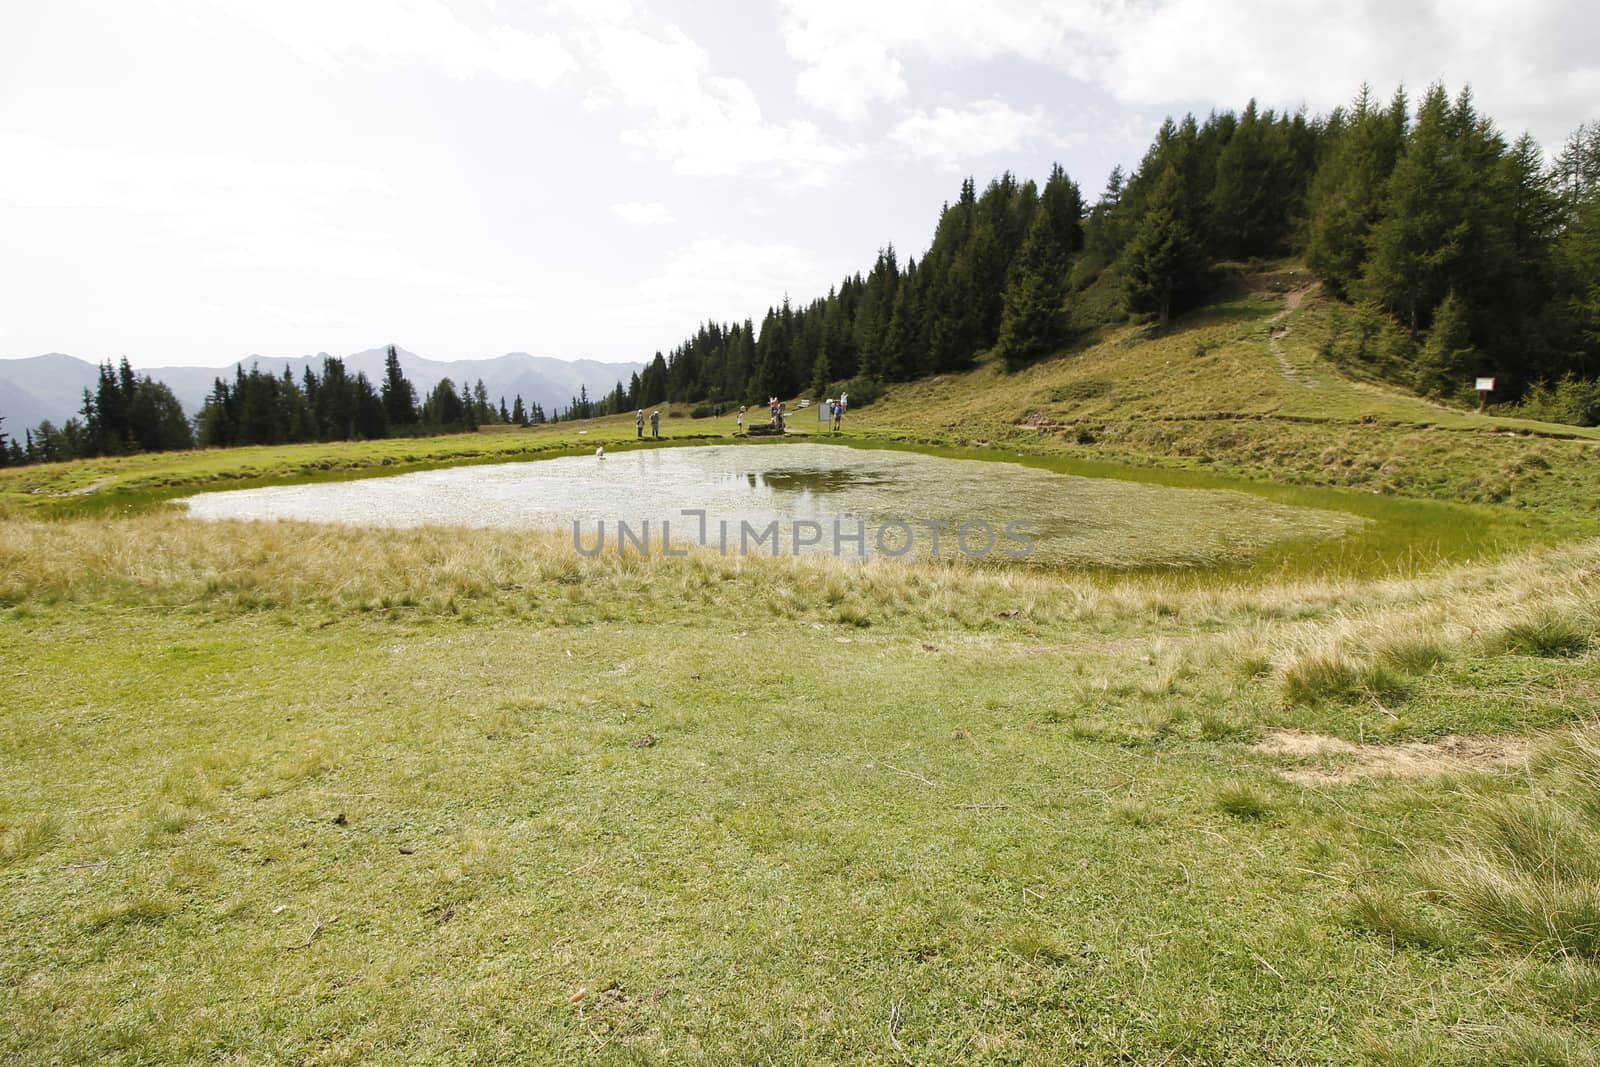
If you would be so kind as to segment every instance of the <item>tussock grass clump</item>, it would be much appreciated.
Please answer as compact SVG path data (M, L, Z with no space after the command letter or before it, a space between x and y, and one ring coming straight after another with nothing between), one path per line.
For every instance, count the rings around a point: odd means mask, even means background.
M1199 736L1201 740L1210 742L1235 741L1246 739L1254 733L1254 728L1247 722L1221 711L1204 711L1198 716Z
M1540 1001L1558 1018L1591 1025L1600 1023L1600 968L1580 960L1565 958L1557 961L1534 963L1522 977L1538 993Z
M1568 1031L1525 1020L1517 1020L1508 1025L1497 1041L1485 1050L1484 1062L1507 1067L1586 1067L1595 1063L1600 1055L1600 1046Z
M1255 625L1236 628L1213 642L1205 654L1209 662L1244 683L1266 675L1274 677L1279 697L1289 705L1347 704L1373 699L1381 704L1405 699L1423 678L1457 660L1491 652L1569 658L1594 647L1600 627L1589 604L1600 598L1600 570L1594 566L1600 545L1592 541L1564 549L1526 555L1481 568L1454 567L1420 579L1367 584L1363 593L1330 582L1316 591L1297 589L1306 604L1320 604L1322 614L1296 618L1284 612L1278 625L1263 613Z
M159 924L174 915L178 909L177 903L168 897L149 894L140 894L125 900L91 909L84 919L91 932L115 927Z
M1363 885L1355 890L1346 915L1347 922L1354 928L1386 938L1396 946L1416 948L1426 951L1456 951L1461 943L1445 922L1416 895L1403 894L1389 885Z
M1217 809L1237 819L1246 820L1261 819L1272 812L1271 798L1261 789L1248 782L1234 781L1218 786L1213 795L1213 801Z
M1441 910L1453 915L1483 942L1506 951L1554 958L1571 957L1600 963L1600 836L1594 831L1600 818L1600 733L1592 728L1561 743L1534 762L1534 792L1484 802L1436 853L1418 862L1413 875ZM1376 899L1358 899L1355 906L1388 930L1406 929L1406 921L1387 914L1380 923Z
M1161 825L1167 819L1167 813L1159 806L1146 799L1138 798L1122 798L1113 802L1110 806L1108 814L1112 821L1122 825L1141 828Z
M1367 693L1392 697L1400 682L1395 676L1348 654L1332 651L1316 651L1299 656L1284 667L1280 683L1280 692L1289 704L1315 704L1329 702L1349 702Z
M0 821L0 866L21 862L46 852L56 844L61 836L61 822L53 815L46 813L22 816L14 821Z
M1484 649L1493 654L1510 654L1546 657L1569 657L1583 654L1593 645L1597 629L1595 617L1578 605L1569 603L1541 605L1507 619L1483 637Z

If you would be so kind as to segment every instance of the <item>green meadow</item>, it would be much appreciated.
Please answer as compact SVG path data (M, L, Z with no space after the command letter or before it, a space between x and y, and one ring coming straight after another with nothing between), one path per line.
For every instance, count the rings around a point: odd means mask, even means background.
M1587 1064L1600 1057L1600 529L1600 434L1447 409L1347 376L1320 354L1332 312L1288 274L1204 310L1159 337L1129 326L1016 375L992 366L899 387L848 415L840 446L902 448L1179 489L1226 489L1359 520L1343 537L1272 543L1248 558L1166 568L1113 559L1061 569L818 559L578 555L563 535L499 530L193 521L170 502L200 491L354 478L635 447L631 418L443 438L141 456L0 471L0 1054L17 1063L285 1062ZM731 441L732 422L668 413L661 448Z

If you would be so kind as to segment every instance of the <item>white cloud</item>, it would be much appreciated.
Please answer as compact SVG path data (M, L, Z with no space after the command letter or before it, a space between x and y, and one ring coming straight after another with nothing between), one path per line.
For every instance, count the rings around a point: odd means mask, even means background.
M1482 107L1512 133L1528 127L1548 143L1589 117L1600 94L1600 23L1583 0L1528 0L1511 6L1498 0L1428 0L1410 5L1369 0L1239 0L1224 7L1211 0L892 0L869 4L853 0L782 0L784 45L797 64L796 89L807 102L843 118L857 118L874 104L899 99L908 91L902 63L911 58L949 67L1018 60L1088 81L1124 104L1238 107L1254 96L1266 106L1291 107L1303 102L1320 111L1349 99L1364 79L1383 92L1403 81L1414 91L1441 77L1455 89L1470 81Z
M988 99L959 109L946 107L915 111L891 128L889 139L917 160L950 168L963 167L970 161L1001 153L1017 151L1029 143L1049 137L1048 124L1042 110L1020 111L997 99Z
M351 61L429 64L455 79L483 75L550 88L577 65L558 37L500 25L477 30L458 19L449 7L437 0L270 0L211 0L258 30L275 38L305 61L335 72Z
M391 195L389 183L380 171L334 163L235 159L202 152L167 152L112 150L66 143L34 134L0 130L0 157L10 161L0 171L0 201L31 207L117 208L136 212L196 216L228 221L281 210L286 203L321 208L349 196Z
M836 142L808 122L776 123L766 119L752 90L744 80L713 75L709 58L702 48L670 22L647 29L648 23L626 24L601 20L579 29L574 39L587 71L600 77L601 84L585 103L590 108L616 107L642 114L643 122L622 132L623 142L666 160L676 173L692 176L724 176L751 174L768 178L784 189L830 184L839 169L863 155L859 146Z
M131 213L153 227L146 241L155 246L187 241L200 248L199 261L208 266L244 270L276 270L292 276L401 285L457 296L501 298L517 295L513 287L414 260L383 233L352 230L339 221L351 203L394 195L380 171L334 163L245 159L198 152L129 151L63 143L37 135L0 131L0 157L18 162L0 170L0 203L29 208L106 209ZM93 219L78 211L66 216L74 226L93 228Z
M872 102L897 100L907 95L908 89L899 60L888 54L883 44L867 38L856 38L822 50L808 61L797 77L796 88L800 97L815 107L850 122L865 120Z
M1035 62L1069 61L1068 32L1094 4L1083 2L1023 2L1019 0L985 0L981 3L956 0L889 0L867 4L857 0L783 0L782 36L788 53L800 64L796 90L805 101L846 120L860 119L873 104L903 98L908 91L900 56L918 57L942 64L965 64L1015 57Z
M860 157L859 147L836 143L808 122L780 123L767 120L747 82L716 75L705 51L672 22L652 16L629 0L582 3L571 0L549 0L540 9L552 32L536 33L502 24L474 29L440 0L277 0L211 0L282 43L303 60L335 72L350 63L425 63L457 79L480 75L551 88L571 75L591 81L581 103L586 110L622 109L642 118L621 133L623 142L665 160L676 173L694 176L759 175L787 188L828 184L840 167ZM871 63L858 63L848 74L866 78Z
M664 204L657 202L624 202L611 205L612 214L631 224L644 226L664 224L673 221L671 214Z
M1124 9L1108 22L1102 42L1085 46L1096 78L1121 101L1147 105L1177 99L1213 101L1236 106L1253 96L1283 107L1305 102L1319 111L1349 99L1361 81L1371 82L1382 95L1403 81L1413 93L1442 78L1454 92L1470 82L1480 106L1514 136L1527 127L1549 143L1591 114L1600 91L1600 23L1585 4L1547 0L1529 0L1513 5L1487 0L1435 0L1410 6L1368 2L1349 6L1310 0L1243 0L1222 20L1198 0L1170 0L1144 20Z
M769 242L745 242L719 237L702 237L676 250L662 267L639 283L636 298L623 314L622 318L667 331L663 336L670 338L689 332L699 320L740 321L748 317L759 323L761 316L787 293L794 303L801 303L822 295L854 266L792 245Z

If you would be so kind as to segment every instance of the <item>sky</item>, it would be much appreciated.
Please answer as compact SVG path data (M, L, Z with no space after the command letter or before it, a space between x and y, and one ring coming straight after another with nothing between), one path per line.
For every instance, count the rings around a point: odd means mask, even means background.
M756 319L785 296L804 303L871 262L880 246L919 256L966 174L983 184L1005 170L1041 181L1059 161L1092 200L1114 165L1135 166L1163 117L1245 106L1326 112L1368 82L1385 98L1396 86L1471 85L1479 106L1512 137L1527 130L1552 150L1580 123L1600 119L1600 24L1583 0L1405 2L1293 0L753 0L711 3L608 0L0 0L0 358L64 352L94 361L125 356L136 366L221 365L249 355L344 354L392 342L435 359L482 358L516 350L566 358L636 361L670 349L704 321Z

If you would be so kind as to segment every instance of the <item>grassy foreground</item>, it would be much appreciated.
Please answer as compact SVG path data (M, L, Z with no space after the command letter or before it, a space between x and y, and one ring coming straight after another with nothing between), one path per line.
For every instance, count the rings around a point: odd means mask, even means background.
M859 414L852 433L942 449L976 445L1082 473L1211 486L1281 463L1281 480L1249 491L1372 519L1359 566L1309 554L1252 569L1165 573L1047 573L805 559L578 557L560 537L479 530L392 531L188 521L155 505L199 485L257 484L543 455L631 438L629 423L521 434L148 457L4 473L0 494L0 1052L11 1062L1188 1063L1583 1064L1600 1057L1600 561L1585 435L1525 436L1467 414L1405 415L1406 398L1383 392L1379 422L1329 402L1318 425L1257 413L1174 424L1177 445L1230 431L1242 436L1190 455L1143 440L1173 395L1119 421L1118 406L1031 422L1021 398L1108 374L1126 352L1196 344L1281 406L1278 353L1346 402L1362 389L1288 343L1317 324L1315 301L1269 327L1250 296L1154 341L1118 338L1018 376L914 385ZM1461 490L1483 466L1525 465L1499 501ZM1381 486L1365 475L1369 444L1400 458ZM1338 442L1332 464L1303 449L1302 427ZM1128 357L1115 381L1155 390L1142 361ZM681 441L707 424L671 418L662 426Z
M1541 779L1523 763L1440 763L1424 777L1361 776L1371 742L1574 727L1592 709L1600 668L1591 654L1600 548L1568 549L1424 580L1197 586L1151 576L1106 580L820 561L582 559L538 535L200 524L155 515L57 524L8 519L0 567L6 646L0 920L11 933L0 971L0 1048L13 1060L401 1062L506 1058L566 1062L1262 1062L1478 1062L1489 1052L1565 1049L1574 1064L1592 1053L1592 963L1551 947L1508 951L1444 896L1419 918L1414 863L1490 798L1515 798ZM1358 743L1286 755L1257 744L1285 729Z

